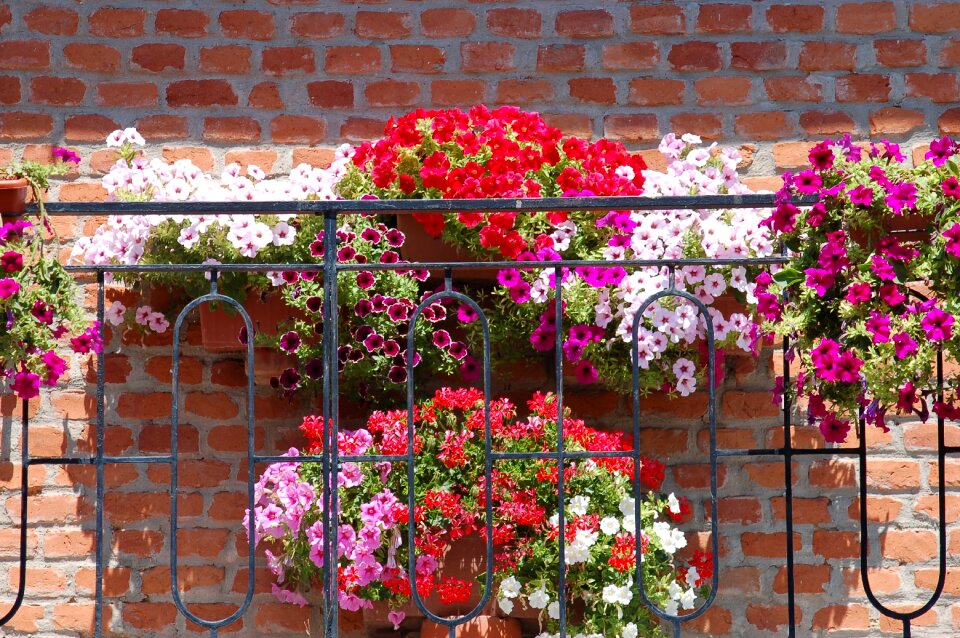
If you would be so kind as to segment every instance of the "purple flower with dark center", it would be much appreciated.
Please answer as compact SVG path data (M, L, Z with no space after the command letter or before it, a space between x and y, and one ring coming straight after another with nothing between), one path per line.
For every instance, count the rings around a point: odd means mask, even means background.
M410 276L414 279L421 282L425 281L429 276L429 271L425 269L416 269L410 271Z
M955 223L948 229L943 231L941 234L945 240L945 252L946 252L954 257L960 258L960 223Z
M379 261L383 264L394 264L400 261L398 253L391 251L386 251L381 254Z
M279 347L286 352L291 353L296 352L299 348L302 342L300 337L296 331L290 331L281 336L279 343Z
M322 359L318 358L313 358L306 363L304 367L304 374L309 378L313 380L320 380L323 376L324 367Z
M540 326L531 333L530 340L535 350L541 352L545 352L554 348L556 341L556 333L553 331L543 329L543 326Z
M627 275L627 273L625 269L619 266L604 269L604 279L606 284L616 286L620 284Z
M375 332L373 327L368 325L364 325L357 328L353 335L354 339L361 342L365 340L367 337Z
M386 297L380 294L375 294L371 299L372 307L372 311L376 313L380 313L385 312L388 306L386 301Z
M960 180L956 177L952 176L947 178L941 183L941 187L945 196L955 199L960 199Z
M378 351L383 347L384 339L381 335L374 333L363 340L363 344L367 351L371 353Z
M348 245L343 247L338 250L338 260L342 262L348 262L353 260L356 255L356 251L353 247Z
M835 157L830 147L829 141L825 140L812 147L808 154L808 159L815 169L820 171L827 170L833 166Z
M516 269L509 269L505 270L502 270L497 273L497 280L500 285L508 288L512 288L522 281L520 272Z
M309 271L303 271L299 273L300 278L304 281L311 281L315 280L318 275L318 271L311 270Z
M445 348L451 344L451 338L448 331L441 329L434 332L432 338L433 343L436 347L441 348Z
M435 303L428 307L433 308L434 316L434 321L437 322L443 321L446 317L446 309L443 305L438 303Z
M906 298L900 291L898 286L894 284L889 284L880 287L878 293L880 299L892 307L904 302Z
M31 309L31 314L41 323L48 325L52 325L54 318L54 310L53 306L38 300L33 305Z
M52 350L43 354L41 358L47 369L47 376L43 383L49 386L55 386L58 380L65 372L67 368L67 363Z
M413 365L414 367L418 366L421 361L421 357L418 352L414 352L413 359ZM407 355L407 351L405 349L401 354L400 358L403 363L406 364L408 363ZM464 345L464 356L466 356L466 349Z
M367 299L361 299L354 305L354 310L357 317L362 318L368 315L372 310L372 303Z
M563 352L568 361L573 362L579 361L582 357L585 343L568 339L563 345Z
M570 327L569 340L582 343L586 343L593 340L593 332L590 325L583 324L578 324Z
M420 316L425 320L429 322L436 322L436 315L431 306L427 306L422 309Z
M949 137L945 136L940 139L931 142L929 150L925 153L924 158L932 160L933 166L940 167L954 154L956 145Z
M882 256L874 254L871 259L871 268L874 273L880 280L887 281L894 281L896 278L896 273L890 263L885 259Z
M872 311L869 317L865 323L866 330L871 333L873 343L884 343L890 341L890 317L877 311Z
M351 363L357 363L363 360L365 356L362 350L358 348L353 348L348 357L348 361Z
M794 184L797 191L803 194L813 194L817 193L822 185L822 179L814 172L810 170L805 170L796 175L794 180Z
M842 443L846 440L850 427L849 422L837 419L835 415L830 414L819 423L819 428L824 437L825 441L833 443Z
M322 297L313 296L306 299L306 306L309 311L315 313L322 311Z
M381 235L375 228L369 227L363 230L360 235L360 238L367 242L374 243L379 243L381 240Z
M324 245L321 240L317 240L310 243L309 247L311 256L316 257L324 257Z
M574 367L574 371L575 377L578 383L586 385L595 383L600 375L597 370L590 361L583 359Z
M314 333L318 335L322 335L324 331L324 325L322 321L321 321L314 323Z
M394 357L398 355L400 351L400 346L396 340L391 339L384 342L383 347L383 353L390 357Z
M52 150L53 157L57 160L70 163L79 164L81 160L80 156L75 152L69 149L62 147L54 147Z
M4 271L12 273L21 271L23 267L23 258L21 253L14 251L6 251L0 258L0 265Z
M359 288L364 289L368 289L374 285L376 281L372 272L368 271L359 271L356 276L356 282Z
M902 162L906 159L901 151L899 144L893 143L887 140L881 140L881 144L883 147L882 158L889 161L892 160L898 162Z
M100 326L99 322L94 322L91 326L78 336L71 339L70 341L73 351L79 354L83 354L91 352L97 353L102 352L103 346L103 342L100 333Z
M354 349L349 345L339 346L337 353L338 357L338 361L343 362L347 361L351 353Z
M480 367L476 359L472 355L468 355L463 361L460 367L461 374L464 381L469 382L473 382L479 379L480 375Z
M269 383L270 387L275 390L279 389L280 387L279 377L275 376L271 376Z
M354 259L357 264L366 264L368 261L367 257L363 254L358 253L355 257Z
M916 200L917 190L916 185L910 182L892 183L887 189L888 194L883 201L891 208L894 214L902 214L903 209L911 209L916 206L917 198Z
M39 396L40 382L40 377L32 372L26 371L21 371L14 374L14 379L10 386L11 390L22 400L27 400L35 398Z
M863 282L855 282L849 285L845 298L847 301L855 305L869 301L871 296L871 289L869 283Z
M386 232L385 238L387 243L390 247L397 248L401 247L405 241L405 235L397 229L391 229Z
M449 354L455 359L460 360L467 356L468 352L465 344L459 341L452 341L449 346L448 349Z
M10 278L0 279L0 299L8 299L19 291L21 287L19 283L15 280Z
M292 271L284 271L280 274L283 280L286 284L293 284L299 281L300 276L298 272Z
M399 303L394 303L388 307L387 313L390 319L395 322L399 322L406 321L409 317L409 310L407 306Z
M851 203L859 206L868 207L872 206L873 202L873 189L863 185L859 185L847 192Z
M407 379L407 372L405 367L395 365L391 367L388 373L388 378L391 382L399 384L405 382Z
M471 306L467 304L461 304L458 309L457 316L459 321L465 323L470 323L478 319L479 316L476 310Z
M921 320L921 325L928 339L932 341L945 341L950 339L952 335L952 326L955 320L953 316L938 308L932 308Z
M519 304L524 303L530 299L531 287L527 282L522 281L517 285L509 290L509 296L514 302Z
M282 371L279 378L279 384L283 389L291 391L298 388L301 378L296 369L291 367Z
M912 339L908 333L904 332L895 334L892 339L895 347L895 354L898 359L903 359L917 351L917 343Z
M885 188L889 187L891 183L887 177L886 172L879 166L874 165L869 168L868 173L869 177L875 182Z
M808 268L803 272L807 275L806 286L815 290L819 297L825 296L827 290L833 286L835 282L834 275L829 270L812 268Z

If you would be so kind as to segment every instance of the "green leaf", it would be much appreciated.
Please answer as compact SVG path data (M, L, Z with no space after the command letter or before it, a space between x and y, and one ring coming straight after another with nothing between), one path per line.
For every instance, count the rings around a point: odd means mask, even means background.
M803 273L793 268L783 268L772 276L773 280L783 285L788 286L802 282L804 279Z

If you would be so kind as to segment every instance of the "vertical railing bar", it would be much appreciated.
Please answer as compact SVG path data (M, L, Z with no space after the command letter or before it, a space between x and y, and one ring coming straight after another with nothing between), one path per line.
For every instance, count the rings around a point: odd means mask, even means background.
M322 431L328 433L324 437L325 462L323 468L324 516L327 541L325 551L326 619L325 638L336 636L339 628L338 575L339 554L338 549L339 516L337 508L339 463L338 456L338 369L337 292L338 283L337 260L337 226L338 214L336 210L324 212L324 350L326 355L327 365L324 381L324 422Z
M555 368L557 415L557 453L558 475L558 529L559 533L558 572L559 638L566 638L566 634L565 555L565 486L564 482L565 466L565 447L563 423L564 419L563 396L563 358L562 339L563 333L562 268L558 266L554 268L555 286Z
M98 638L102 637L103 605L103 541L104 495L105 399L105 376L104 372L105 358L103 347L97 354L97 393L96 470L95 540L95 603L94 636ZM105 300L105 272L101 268L97 272L97 319L102 342L104 336Z
M787 577L787 593L788 637L792 638L796 637L795 590L795 575L793 531L794 527L793 516L793 510L792 463L793 451L791 431L791 407L788 391L791 382L788 356L789 348L789 337L784 335L781 349L783 369L783 450L785 494L786 557Z
M21 468L20 509L19 554L18 558L19 570L17 590L17 595L9 610L0 619L0 627L4 626L14 617L21 607L25 597L26 581L27 518L28 510L27 506L28 496L28 473L30 465L29 448L29 400L22 400L21 432Z

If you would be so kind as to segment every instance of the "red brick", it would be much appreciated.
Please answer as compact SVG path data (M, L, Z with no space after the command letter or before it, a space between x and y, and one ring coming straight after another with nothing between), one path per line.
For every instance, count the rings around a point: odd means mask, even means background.
M938 128L941 133L949 135L955 135L960 134L960 108L953 108L943 112L938 120Z
M186 412L210 419L230 419L236 416L239 410L237 404L225 393L214 392L212 393L193 393L187 394L184 403Z
M466 73L495 72L509 71L515 68L514 56L515 48L512 44L499 42L470 42L461 44L460 50L462 71Z
M656 5L635 6L630 8L630 27L632 31L637 33L659 35L684 33L686 28L683 8L675 5L660 4Z
M139 132L147 139L154 141L160 141L174 139L184 139L189 135L189 131L187 118L181 116L159 115L149 116L138 119L136 125Z
M889 76L878 74L853 74L836 78L836 98L838 102L884 102L889 100L891 87Z
M612 139L621 140L632 143L639 142L649 142L659 139L660 134L657 120L655 115L609 115L604 118L604 136Z
M764 87L768 98L775 102L822 102L822 84L806 76L782 76L764 79Z
M750 79L745 77L729 77L715 76L697 80L694 85L697 95L697 103L702 106L717 105L743 105L753 103L750 95L751 83Z
M753 532L745 532L740 536L741 545L744 556L775 558L782 559L786 552L786 534L782 532L765 533ZM794 551L800 551L802 547L801 539L799 533L794 533Z
M598 38L609 37L614 34L613 16L609 12L602 10L578 10L574 11L562 11L556 16L555 29L558 35L570 38Z
M20 632L33 634L38 632L37 620L38 621L44 618L44 608L38 605L23 604L5 626L10 630L16 632Z
M367 74L380 70L382 62L379 48L370 46L343 46L327 48L324 68L328 73L347 74Z
M582 45L542 45L538 47L537 70L543 72L583 71L585 63L585 50Z
M31 93L31 101L38 103L52 105L73 105L80 104L83 100L86 90L84 82L76 78L45 77L32 78L30 83Z
M927 61L927 52L926 43L922 40L876 40L874 44L875 55L878 63L884 66L896 68L902 67L923 66Z
M792 511L794 524L820 524L830 522L831 518L829 510L830 500L824 497L816 498L794 498L792 504ZM782 497L774 497L771 501L772 512L775 520L786 520L786 499Z
M11 76L0 76L0 104L10 105L18 103L21 99L21 86L19 78ZM10 159L4 159L3 164L7 163Z
M305 632L309 633L311 614L310 607L298 608L287 605L275 603L262 603L257 606L254 616L254 625L259 631L268 633L289 631L301 634Z
M434 8L423 11L420 18L422 35L429 37L446 38L466 37L473 33L476 25L476 16L474 12L467 9L445 8Z
M813 534L813 550L815 554L829 559L852 558L860 557L860 532L847 531L815 530Z
M886 568L869 568L866 574L869 580L870 586L874 594L888 594L896 592L902 587L898 569L894 567ZM861 570L856 568L843 569L842 577L845 589L853 596L861 597L865 595Z
M767 71L787 68L787 51L786 44L782 42L735 42L730 44L731 50L731 68L755 71Z
M271 138L275 143L289 144L293 143L302 144L315 144L323 139L326 134L326 124L324 120L305 116L291 115L280 115L271 120Z
M869 608L863 605L854 604L848 605L831 605L820 609L814 614L812 628L816 630L826 630L831 632L841 630L867 630L870 626L870 619Z
M207 566L186 566L182 565L178 567L177 580L178 591L187 592L197 588L211 587L220 583L224 577L224 571L223 567ZM148 595L162 594L170 591L172 573L170 567L152 567L142 572L141 577L142 582L141 591Z
M690 622L693 629L705 635L714 636L726 635L730 633L732 628L733 618L731 611L712 604L701 616Z
M420 95L419 85L414 82L403 82L395 80L384 80L368 84L365 89L365 96L369 105L374 106L409 106L414 105L418 102ZM352 90L349 96L352 102Z
M334 149L330 148L316 148L305 147L293 149L292 163L295 167L301 163L305 163L311 166L323 168L327 167L334 161ZM241 375L239 384L237 382L237 373L230 372L218 382L217 369L216 364L212 372L212 382L225 385L244 385L246 382L246 374L241 364L239 374Z
M885 492L914 491L919 488L920 472L919 464L912 460L904 459L900 460L870 460L867 465L867 472L868 486L876 491ZM931 474L931 485L935 479Z
M807 135L822 136L856 132L857 128L856 124L849 114L841 111L808 111L800 114L799 123Z
M217 118L204 118L203 140L208 142L217 143L258 142L261 137L261 127L257 121L248 117L221 117Z
M354 104L354 94L353 83L346 81L329 81L310 82L306 85L308 97L312 105L323 108L352 108Z
M155 106L158 101L158 90L156 84L141 82L112 82L97 84L97 104L105 106L124 106L129 107L142 106Z
M207 80L183 80L174 82L167 86L166 99L168 106L175 107L235 106L238 102L238 98L231 85L227 80L213 79Z
M677 71L715 71L721 69L722 63L718 44L711 42L703 42L691 41L673 45L670 50L668 58L671 68Z
M856 57L856 45L842 42L805 42L801 49L799 59L799 69L809 71L834 70L848 70L852 71L857 68Z
M205 12L197 10L181 9L161 9L156 12L155 25L156 32L164 34L187 38L196 38L206 36L209 23L209 17Z
M24 15L24 20L29 30L47 35L60 35L71 36L77 33L79 21L78 13L70 9L54 7L40 7Z
M64 46L64 52L68 65L74 68L89 71L107 73L117 72L120 65L120 53L116 48L101 44L91 44L71 43ZM3 57L2 50L2 44L0 44L0 61Z
M674 104L679 104L683 103L684 82L679 80L663 79L642 78L630 80L629 103L644 106L656 106Z
M866 3L845 4L838 7L836 18L836 29L838 33L861 34L875 34L890 31L896 29L896 12L893 2L864 2Z
M348 117L344 122L340 130L340 137L347 140L354 141L363 141L377 139L383 136L385 125L385 121L372 118Z
M275 27L272 13L249 10L222 11L219 16L219 23L224 35L230 38L248 39L263 41L274 39Z
M65 122L65 139L70 141L102 143L111 132L119 128L119 123L105 116L99 115L77 115L68 117Z
M401 39L410 35L412 31L412 20L410 14L395 12L377 12L359 11L356 15L356 22L354 32L359 38L377 40Z
M142 9L101 8L90 15L88 19L89 30L92 35L110 38L135 38L143 35L146 12Z
M255 108L274 110L280 109L284 106L283 101L280 95L278 86L272 82L260 82L252 88L248 97L248 105Z
M52 619L54 627L60 630L74 631L89 635L94 632L95 620L95 604L91 601L83 603L65 603L55 605L52 612ZM111 610L108 606L104 611L102 616L104 625L108 625Z
M129 589L131 569L126 567L105 567L103 574L103 595L110 597L117 597L125 595ZM75 580L78 592L88 595L94 594L96 585L96 571L92 568L80 568L75 575Z
M603 104L613 104L617 102L616 91L616 86L612 78L588 78L578 77L568 81L569 93L571 98L584 102Z
M345 30L345 20L342 13L310 12L308 13L297 13L292 18L291 31L294 35L314 39L328 39L342 35Z
M870 113L870 136L897 135L902 135L924 126L925 118L923 113L915 110L896 107L886 107Z
M938 623L939 619L938 613L935 609L931 609L910 621L913 628L930 627ZM903 631L903 624L900 620L881 615L879 625L880 631L884 633L898 633ZM911 613L918 609L921 605L912 603L905 604L892 604L888 607L893 611L903 613Z
M890 529L880 532L880 551L883 557L905 563L913 563L929 561L938 555L938 543L937 534L930 530L911 529L907 530Z
M9 40L0 42L0 69L11 70L38 70L50 68L50 52L49 43L35 40Z
M675 481L680 487L690 489L705 489L709 487L711 470L709 465L703 464L690 464L686 465L678 465L672 468L672 473ZM726 467L720 465L717 469L717 481L718 487L722 486L725 482L726 474Z
M823 7L815 5L800 5L787 4L783 5L775 5L768 8L766 12L766 18L771 30L778 33L795 32L815 33L823 30L824 14Z
M144 44L136 47L132 50L131 61L137 66L143 69L155 72L161 72L167 69L182 70L185 65L185 48L178 44Z
M163 532L147 530L126 530L120 529L114 531L112 535L113 545L113 551L123 554L130 554L143 557L159 555L164 546L165 536Z
M444 106L471 105L485 101L486 82L477 80L436 80L431 83L431 100L434 105Z
M121 614L124 623L137 629L148 630L159 630L167 628L173 625L178 615L176 607L171 603L164 603L142 602L137 603L125 602L122 607Z
M917 2L910 5L909 25L911 30L919 32L934 33L947 33L960 30L960 15L955 4L951 2Z
M720 116L715 114L698 114L680 113L671 117L671 130L684 131L698 135L707 140L716 140L722 138L722 124Z
M751 32L752 7L744 4L706 4L700 5L696 23L696 29L701 32L716 33Z
M935 103L954 103L960 100L960 82L956 74L950 73L937 74L921 73L909 73L905 75L906 95L912 97L926 98Z
M500 104L522 105L553 100L554 95L552 83L545 80L506 79L499 82L497 86L496 101Z
M411 72L419 74L430 74L439 73L443 68L445 60L445 51L439 47L415 45L395 45L390 47L390 52L392 64L390 69L394 72Z
M656 68L660 59L658 45L652 42L631 42L627 43L604 45L602 52L602 61L604 68L612 70L636 70Z
M205 47L200 50L200 66L201 70L208 73L231 74L248 74L250 70L251 48L240 45L223 45L221 46Z
M778 111L758 113L746 113L735 116L734 123L735 130L738 135L747 139L762 140L782 139L791 136L793 129L784 112ZM773 412L779 413L778 407L773 405L768 399L765 404L759 397L750 399L741 404L739 399L733 398L729 408L733 412L727 412L728 391L724 396L724 415L731 417L735 414L744 415L735 418L755 418L759 416L774 416ZM747 413L738 411L741 405L745 408L756 408L758 412Z
M277 152L271 149L237 149L228 151L225 155L225 164L237 163L245 170L252 165L258 166L268 174L272 174L274 166L278 158ZM213 377L216 368L214 364L214 368L211 372ZM211 383L217 383L216 379Z
M752 497L727 497L718 500L718 521L725 524L751 525L761 521L762 515L759 500Z
M764 631L781 633L789 621L788 609L785 605L771 606L755 604L749 604L746 610L746 616L748 623L760 630ZM802 612L799 607L795 607L796 618L799 622L802 616Z
M490 32L505 37L531 39L540 37L542 28L542 19L540 13L533 9L506 8L502 9L492 9L487 12L487 27Z
M890 497L872 496L867 496L867 520L871 522L884 523L895 520L898 516L902 508L902 504L899 500ZM848 508L848 515L851 520L859 520L860 514L860 500L857 496Z
M682 429L670 429L652 428L644 432L642 439L642 448L645 454L649 454L659 458L666 458L674 454L686 452L688 448L690 438L688 432Z
M314 73L315 67L313 49L309 47L278 47L264 49L262 53L261 70L268 75L280 76L295 73Z
M542 113L544 120L548 125L560 129L565 135L572 135L588 139L593 136L593 127L591 119L587 115L564 113Z
M949 67L960 66L960 39L952 39L944 42L940 51L939 62L939 67Z

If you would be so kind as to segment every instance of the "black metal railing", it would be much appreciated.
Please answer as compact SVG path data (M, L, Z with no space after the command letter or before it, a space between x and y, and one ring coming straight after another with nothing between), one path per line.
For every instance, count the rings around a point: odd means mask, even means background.
M254 597L253 515L249 517L248 585L242 602L234 612L219 620L205 620L190 612L180 594L178 584L178 467L180 344L185 318L202 303L221 302L237 309L252 334L252 321L239 302L218 292L218 275L225 272L316 271L324 277L324 336L323 421L332 423L332 441L339 425L337 283L339 274L355 270L393 270L410 268L411 264L338 264L336 230L341 216L359 213L395 214L465 211L580 211L763 208L776 205L773 195L689 197L588 197L533 199L448 200L137 203L53 203L45 206L49 215L121 215L226 213L235 214L297 213L323 216L325 249L322 264L196 264L70 266L77 275L94 275L97 286L96 318L103 324L105 313L105 275L117 272L204 272L210 275L210 291L190 302L177 317L173 332L171 453L160 455L106 455L105 450L104 353L98 353L96 379L96 452L88 456L33 457L29 454L29 409L24 401L22 414L19 578L16 599L0 620L1 627L15 615L26 597L28 485L30 468L46 465L91 465L95 467L95 637L103 632L104 518L105 467L114 464L162 464L170 467L170 565L173 602L181 614L216 637L220 629L238 620L247 610ZM636 341L643 310L662 297L682 297L697 307L706 325L710 488L709 515L714 565L710 595L700 607L684 616L671 615L653 605L642 585L640 560L637 564L635 584L647 606L679 637L682 625L708 611L719 591L718 461L722 458L768 456L782 459L784 473L788 634L796 636L793 499L793 466L795 457L853 457L859 460L860 554L861 576L866 596L880 613L903 623L903 636L910 636L911 622L934 606L945 588L946 556L944 462L947 454L960 452L960 447L945 445L943 418L938 418L939 578L927 604L905 613L887 608L871 590L868 572L867 513L867 451L863 420L859 425L859 446L814 449L794 447L791 437L791 405L784 399L782 446L745 449L717 449L714 329L706 306L694 296L677 288L672 275L668 289L646 299L633 320L633 336ZM411 317L407 348L413 348L414 327L425 305L449 297L473 307L482 324L485 427L486 543L487 578L482 599L470 612L454 619L440 618L427 609L416 588L414 526L409 524L409 573L414 601L425 617L449 627L449 635L454 638L457 626L478 615L491 596L493 554L490 474L493 462L502 458L552 460L561 468L568 459L621 456L639 462L642 446L638 359L633 356L633 449L627 452L578 452L565 450L563 419L563 352L559 338L554 352L558 424L556 451L532 453L497 453L491 447L490 408L491 373L489 324L480 306L472 298L453 290L453 272L462 269L499 269L510 267L553 269L559 281L562 268L610 265L604 261L417 262L416 267L444 271L444 288L422 302ZM414 396L414 356L407 357L407 454L341 456L336 445L326 445L321 454L297 457L297 463L320 463L325 485L333 485L340 462L396 461L407 464L408 506L414 508L413 400ZM254 505L255 464L287 461L287 456L256 454L254 436L253 340L246 345L247 377L247 503L252 512ZM666 267L671 275L682 266L765 265L784 263L785 257L726 259L627 260L615 262L625 268ZM323 518L325 546L324 565L336 565L338 526L329 513L337 511L338 489L323 489ZM337 572L326 568L323 586L325 636L338 634ZM559 565L564 566L564 471L558 472ZM562 331L563 286L555 286L557 331ZM638 525L640 520L640 472L635 472L633 488ZM566 638L566 600L560 599L560 637ZM783 344L785 386L790 383L786 339ZM565 597L565 574L562 568L557 573L558 592ZM943 356L937 361L940 390L942 396ZM642 553L640 534L636 534L637 557Z

